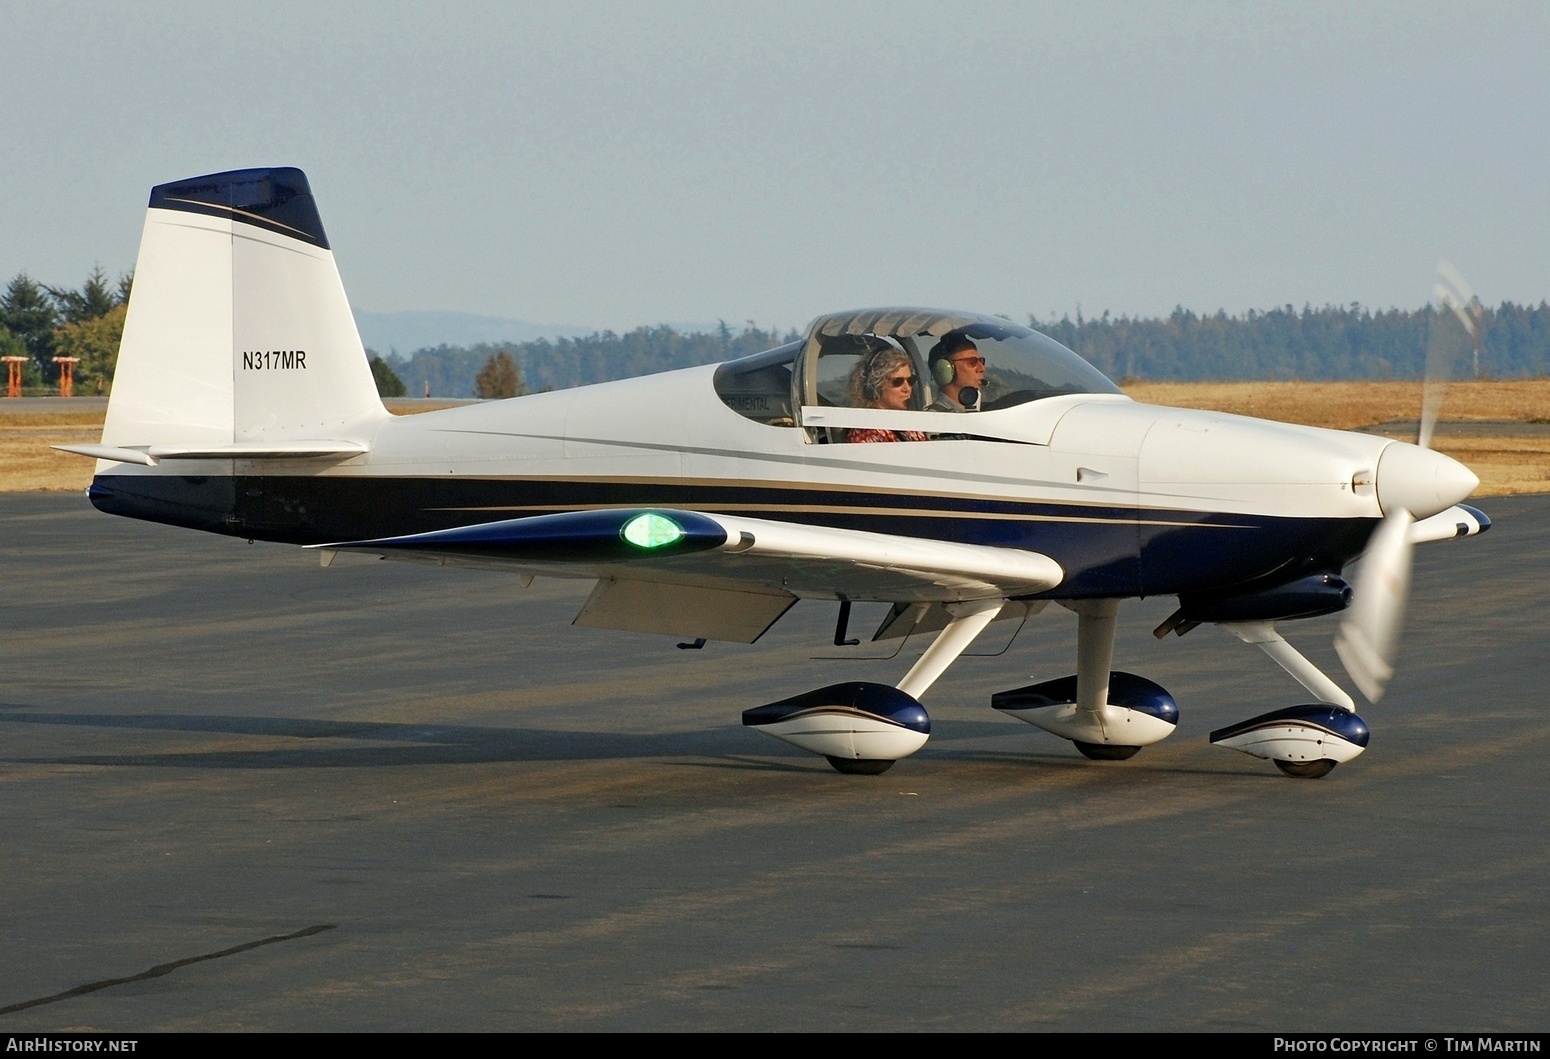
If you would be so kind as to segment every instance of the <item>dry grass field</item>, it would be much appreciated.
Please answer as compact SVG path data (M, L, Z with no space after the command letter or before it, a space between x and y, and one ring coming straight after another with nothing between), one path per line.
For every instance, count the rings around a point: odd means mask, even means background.
M101 410L79 412L69 411L67 402L61 401L62 411L24 414L7 413L0 398L0 492L84 490L91 480L95 462L87 458L58 452L50 448L51 444L94 443L100 439L104 415Z
M1422 390L1419 382L1274 382L1224 383L1137 383L1126 387L1126 393L1139 402L1205 409L1343 430L1358 429L1392 421L1415 420L1421 408ZM1446 421L1496 420L1529 423L1550 423L1550 379L1459 382L1449 385L1441 418Z
M1535 430L1535 426L1550 423L1550 379L1456 383L1449 388L1443 420L1461 424L1486 420L1488 426L1438 434L1436 447L1470 466L1482 480L1479 496L1550 492L1550 429ZM1338 429L1354 429L1416 418L1421 403L1420 384L1389 382L1263 382L1255 383L1137 383L1126 388L1130 396L1143 402L1220 411ZM99 440L104 413L99 409L74 411L63 401L59 411L9 413L0 398L0 492L84 490L92 477L93 460L52 451L51 443L92 443ZM1528 424L1524 432L1502 431L1503 424ZM1398 429L1393 436L1409 436Z

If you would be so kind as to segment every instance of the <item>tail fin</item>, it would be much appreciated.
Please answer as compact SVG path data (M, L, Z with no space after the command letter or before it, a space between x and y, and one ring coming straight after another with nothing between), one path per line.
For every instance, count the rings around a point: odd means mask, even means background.
M306 176L294 167L226 172L153 187L103 435L103 446L199 450L281 447L317 439L364 440L370 426L386 417Z

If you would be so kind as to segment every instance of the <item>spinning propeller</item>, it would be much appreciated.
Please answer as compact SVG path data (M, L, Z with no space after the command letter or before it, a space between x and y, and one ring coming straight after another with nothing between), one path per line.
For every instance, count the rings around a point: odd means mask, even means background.
M1449 495L1465 495L1474 488L1458 474L1468 472L1454 461L1431 451L1431 441L1454 360L1467 345L1478 353L1483 310L1458 270L1442 259L1434 287L1421 415L1416 446L1396 444L1385 449L1376 472L1377 497L1385 516L1369 542L1355 586L1354 600L1335 637L1335 648L1351 677L1369 701L1378 702L1393 674L1393 661L1408 596L1413 544L1409 533L1418 509L1429 515L1450 505Z

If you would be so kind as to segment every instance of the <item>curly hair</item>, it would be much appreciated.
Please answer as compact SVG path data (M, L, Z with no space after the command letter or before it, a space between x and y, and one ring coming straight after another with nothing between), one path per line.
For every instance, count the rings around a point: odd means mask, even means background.
M864 356L852 371L848 383L848 399L853 407L873 407L877 406L887 379L901 366L913 370L913 364L907 354L892 346L884 346Z

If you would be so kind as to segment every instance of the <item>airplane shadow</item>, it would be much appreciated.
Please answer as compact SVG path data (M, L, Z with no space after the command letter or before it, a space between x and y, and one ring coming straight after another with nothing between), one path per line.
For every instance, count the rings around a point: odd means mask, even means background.
M320 768L353 768L502 763L668 759L680 765L751 772L828 773L822 760L784 745L761 746L770 756L749 754L751 735L739 726L660 734L630 734L536 728L388 722L340 722L314 719L221 714L74 713L50 712L34 704L0 703L0 731L6 725L76 726L89 729L181 733L322 741L348 741L348 745L304 745L244 750L196 750L160 753L91 753L0 758L4 763L245 770ZM942 763L1050 768L1089 771L1094 769L1251 777L1255 769L1162 763L1093 763L1041 748L1009 750L953 746L958 739L1022 735L1021 730L998 722L958 722L952 724L952 741L933 745L929 759Z
M200 714L112 714L43 712L16 704L0 704L0 726L30 724L144 732L195 733L320 741L347 741L347 745L303 745L245 750L198 750L162 753L94 753L0 758L12 764L88 764L116 766L233 769L357 768L421 765L663 758L704 755L729 756L748 751L748 740L740 728L666 734L627 734L528 728L414 723L336 722L312 719ZM733 767L756 768L757 760L746 756Z

